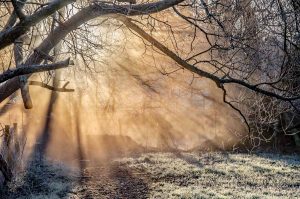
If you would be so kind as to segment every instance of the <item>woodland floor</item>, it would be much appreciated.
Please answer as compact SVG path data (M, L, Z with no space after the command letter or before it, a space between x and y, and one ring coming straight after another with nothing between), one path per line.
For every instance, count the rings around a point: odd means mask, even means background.
M214 153L145 153L134 157L115 159L104 165L99 163L92 166L87 166L82 172L66 169L65 166L47 162L41 165L37 165L33 162L34 166L9 185L8 189L3 191L1 198L39 198L43 199L50 198L156 198L273 198L300 198L300 155L285 155L265 153L260 154Z

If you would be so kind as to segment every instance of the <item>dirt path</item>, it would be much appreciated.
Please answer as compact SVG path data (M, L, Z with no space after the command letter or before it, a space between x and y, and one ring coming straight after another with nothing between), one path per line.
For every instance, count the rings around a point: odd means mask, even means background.
M121 166L115 163L99 167L89 167L85 169L81 178L79 184L76 188L71 191L73 195L79 198L129 198L148 198L148 191L149 193L148 184L146 178L138 173L134 173L128 169Z

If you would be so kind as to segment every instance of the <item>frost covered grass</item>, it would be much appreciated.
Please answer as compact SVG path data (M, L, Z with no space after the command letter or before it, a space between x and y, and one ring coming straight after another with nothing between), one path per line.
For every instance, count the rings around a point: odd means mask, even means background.
M19 173L13 181L9 183L5 189L0 191L0 198L11 199L55 199L62 198L72 188L71 184L74 180L75 172L70 170L65 165L57 163L51 163L46 161L39 162L35 161L30 162L27 169L24 171Z
M85 168L83 173L79 173L76 169L72 170L65 165L45 161L41 164L32 163L28 170L9 186L6 191L2 191L0 198L16 199L31 198L36 199L40 198L55 199L63 198L67 199L71 198L75 199L86 198L152 198L159 199L174 198L178 199L191 198L281 198L300 198L300 155L257 154L215 153L145 153L129 158L124 158L107 161Z
M149 195L150 198L300 198L300 157L296 155L258 154L251 154L211 153L195 154L197 153L155 153L151 154L145 154L138 158L129 158L120 160L121 164L146 175L150 182Z

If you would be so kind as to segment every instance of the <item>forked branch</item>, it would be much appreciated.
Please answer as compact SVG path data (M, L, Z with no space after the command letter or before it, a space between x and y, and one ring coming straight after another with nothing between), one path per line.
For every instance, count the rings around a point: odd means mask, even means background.
M29 81L29 85L39 86L50 90L52 91L61 92L73 92L76 90L74 89L69 89L65 87L70 83L68 82L61 88L54 87L49 85L42 82L36 81Z

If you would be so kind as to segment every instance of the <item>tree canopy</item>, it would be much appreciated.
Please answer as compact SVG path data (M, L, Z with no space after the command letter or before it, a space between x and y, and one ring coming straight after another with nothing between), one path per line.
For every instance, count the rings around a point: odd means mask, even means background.
M240 114L248 128L258 128L266 130L281 113L290 111L296 114L299 110L299 45L300 41L299 24L300 6L298 1L292 0L171 0L152 1L147 0L129 1L90 1L60 0L42 1L9 0L1 2L1 20L0 45L3 71L0 77L0 101L3 101L17 90L21 89L25 108L32 108L28 86L31 82L27 80L33 73L51 70L70 66L79 56L83 65L91 70L93 62L101 62L99 55L103 49L109 49L114 44L108 44L102 41L96 33L105 31L107 26L127 29L142 40L147 48L160 53L172 60L174 64L174 71L162 71L163 76L185 70L190 72L196 78L200 77L210 79L223 93L223 101ZM68 57L63 61L54 58L54 48L61 43L61 49ZM54 88L44 83L35 84L58 91L65 91L65 88ZM14 55L14 61L8 62L7 54ZM258 116L267 120L256 121Z

